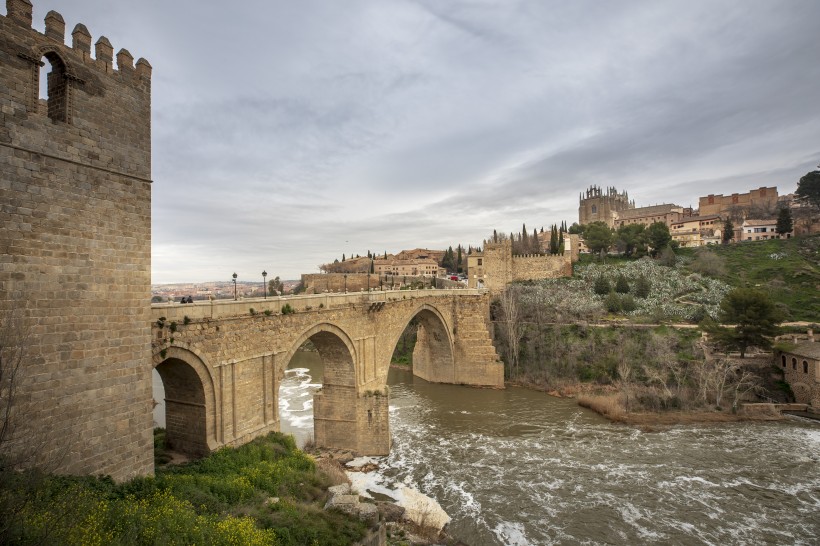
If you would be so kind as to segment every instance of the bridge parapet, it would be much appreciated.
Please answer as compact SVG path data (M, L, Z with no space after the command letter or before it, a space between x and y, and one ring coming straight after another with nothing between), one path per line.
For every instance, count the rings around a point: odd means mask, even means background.
M169 321L182 321L186 315L191 320L230 318L255 314L281 314L284 306L289 304L293 311L308 311L320 309L327 309L382 302L453 296L482 295L487 293L487 289L427 289L423 290L392 290L349 293L328 293L311 295L305 294L300 295L278 296L266 298L248 298L236 300L221 300L199 301L189 304L175 302L151 304L152 323L163 316Z

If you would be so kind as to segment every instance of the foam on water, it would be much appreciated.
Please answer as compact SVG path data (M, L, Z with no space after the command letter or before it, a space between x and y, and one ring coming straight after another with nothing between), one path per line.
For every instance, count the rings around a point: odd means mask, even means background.
M448 532L468 544L658 543L727 544L789 543L812 544L820 534L820 469L811 457L820 447L820 428L815 424L798 422L677 427L653 434L606 422L569 401L509 388L502 393L453 386L398 382L391 385L390 418L393 446L389 457L367 459L380 465L376 472L350 474L355 487L366 496L376 492L400 501L402 486L412 487L437 500L452 519ZM310 415L297 396L290 405ZM308 389L311 382L301 378L295 390Z

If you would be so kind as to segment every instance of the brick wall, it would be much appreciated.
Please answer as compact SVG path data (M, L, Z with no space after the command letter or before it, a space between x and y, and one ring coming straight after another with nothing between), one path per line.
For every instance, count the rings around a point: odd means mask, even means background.
M88 31L80 24L72 34L72 47L66 46L62 16L50 11L45 35L31 29L31 4L23 0L8 0L8 16L0 16L0 209L2 260L0 264L0 307L24 307L32 335L22 390L27 428L49 436L38 462L60 461L58 472L108 474L119 480L152 472L150 332L150 192L151 188L150 65L141 59L135 67L130 53L121 49L114 69L111 45L102 38L92 59ZM45 57L51 64L49 101L38 99L39 79L47 77L39 65Z

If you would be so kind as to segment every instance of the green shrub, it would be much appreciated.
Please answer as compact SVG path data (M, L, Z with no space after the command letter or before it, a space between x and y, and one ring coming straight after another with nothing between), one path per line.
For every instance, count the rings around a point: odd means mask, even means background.
M636 281L634 287L634 292L636 297L642 298L646 298L649 296L651 289L651 283L644 275L640 275Z
M282 305L281 312L284 316L285 315L293 314L295 311L289 303L288 303L283 306Z
M593 289L596 294L601 295L605 295L610 293L611 289L609 281L602 275L599 275L596 279L594 283Z
M607 296L604 301L604 305L608 312L613 313L619 313L622 309L622 304L620 296L614 292L610 292Z
M191 322L191 320L189 316L185 315L183 320L183 324L186 325L190 324Z
M615 291L621 294L627 294L630 289L627 279L624 275L620 274L617 279L615 286Z
M636 303L633 297L629 294L625 294L620 297L620 302L621 308L624 313L628 313L634 311L636 308Z
M272 313L273 312L269 309L267 309L263 311L265 316L270 316Z
M170 332L173 333L177 331L177 323L174 321L172 321L169 326Z

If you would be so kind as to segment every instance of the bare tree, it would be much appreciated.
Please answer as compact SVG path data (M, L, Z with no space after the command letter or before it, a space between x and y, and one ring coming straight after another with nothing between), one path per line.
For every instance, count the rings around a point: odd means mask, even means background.
M500 298L501 319L502 333L506 346L507 360L510 367L510 374L518 375L519 371L519 348L520 342L523 336L523 328L521 322L519 304L518 299L519 291L513 284L506 287Z
M20 449L21 410L19 402L20 393L19 389L23 374L25 357L30 343L30 330L21 309L13 305L11 309L0 311L0 466L4 468L17 468L31 456Z

